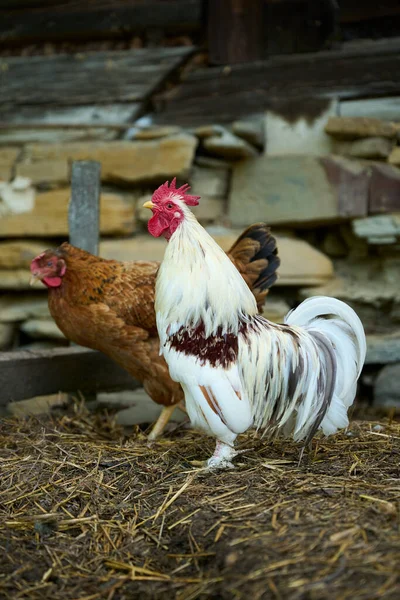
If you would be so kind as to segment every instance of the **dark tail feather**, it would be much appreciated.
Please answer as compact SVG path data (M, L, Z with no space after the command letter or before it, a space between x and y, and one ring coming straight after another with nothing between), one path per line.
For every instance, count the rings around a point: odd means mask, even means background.
M232 261L240 272L252 291L256 299L259 311L261 311L267 294L269 289L277 281L277 270L280 264L280 260L277 254L276 239L271 235L269 227L263 223L257 223L247 228L236 241L228 253Z

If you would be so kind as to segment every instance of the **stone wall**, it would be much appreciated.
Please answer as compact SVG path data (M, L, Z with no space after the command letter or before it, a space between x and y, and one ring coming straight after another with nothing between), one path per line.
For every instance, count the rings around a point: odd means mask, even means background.
M140 208L157 184L176 176L179 182L190 181L193 193L203 196L195 214L223 247L227 248L242 228L255 221L267 221L277 238L281 261L280 276L266 303L265 316L279 322L288 310L306 297L316 294L333 295L351 304L363 320L368 336L369 347L363 383L370 392L376 381L375 402L384 404L396 394L386 394L384 373L396 373L400 367L400 169L400 125L389 120L365 117L337 117L337 105L332 102L312 119L294 119L272 111L224 126L214 125L185 130L174 126L154 127L149 119L139 121L120 139L106 141L92 137L89 129L84 140L64 142L53 136L51 143L33 142L19 130L17 139L0 141L0 350L21 347L49 347L68 343L49 316L45 290L29 288L29 262L37 253L66 239L70 165L73 160L98 159L102 166L101 225L100 256L122 260L162 259L165 241L151 239L145 229L148 214Z

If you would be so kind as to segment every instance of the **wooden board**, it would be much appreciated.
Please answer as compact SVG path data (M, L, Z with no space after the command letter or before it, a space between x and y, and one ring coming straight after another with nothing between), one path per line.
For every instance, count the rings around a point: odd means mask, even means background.
M28 129L38 127L44 130L52 130L64 127L70 129L105 127L122 131L132 126L140 111L140 103L111 103L113 104L85 105L66 107L61 107L56 105L46 106L39 105L35 106L19 106L17 110L13 106L1 111L0 122L0 130Z
M356 98L400 94L400 37L395 39L345 46L340 50L276 57L250 64L198 69L187 74L178 86L156 98L155 104L157 112L156 119L158 123L171 123L190 126L220 122L229 122L239 117L266 110L272 103L293 99L301 104L309 98Z
M68 216L69 228L69 241L74 246L98 256L100 225L100 208L101 164L96 161L73 161L71 172L71 196L69 204Z
M0 406L4 406L10 402L26 399L36 396L54 394L60 392L75 392L79 390L84 394L90 394L102 391L114 391L124 389L135 389L142 386L125 371L104 355L98 352L79 347L71 347L49 350L4 352L0 353Z
M264 33L263 6L263 0L218 0L214 0L208 4L208 46L210 63L218 65L223 64L245 63L265 58L267 45Z
M358 0L345 0L340 3L340 21L346 23L370 20L391 16L400 15L400 4L398 0L363 0L363 3Z
M92 103L96 104L118 102L137 102L145 100L193 51L191 47L176 47L172 48L152 48L136 50L107 52L94 52L74 55L64 54L49 56L15 57L0 58L0 105L5 109L16 108L22 105L75 105Z
M60 40L109 37L122 38L151 29L161 29L165 31L193 31L200 28L202 19L203 0L170 0L166 1L114 0L69 0L46 2L19 0L1 3L0 16L0 44L25 43L35 41Z

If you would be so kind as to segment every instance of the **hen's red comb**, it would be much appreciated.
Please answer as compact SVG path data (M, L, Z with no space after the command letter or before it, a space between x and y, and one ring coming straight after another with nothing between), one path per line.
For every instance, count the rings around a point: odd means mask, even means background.
M180 188L176 188L176 177L171 182L171 184L167 181L158 188L157 188L153 194L152 199L155 203L163 201L171 197L171 194L179 196L187 205L192 206L198 205L199 203L200 196L190 195L186 193L191 187L187 184L183 184Z

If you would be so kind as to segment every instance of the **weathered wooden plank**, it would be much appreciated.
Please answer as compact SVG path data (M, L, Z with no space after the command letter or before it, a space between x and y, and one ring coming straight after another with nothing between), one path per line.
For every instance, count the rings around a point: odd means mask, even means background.
M121 38L150 29L160 29L164 31L194 31L201 27L202 20L203 0L142 1L134 0L87 0L83 3L79 0L58 0L50 3L18 1L2 3L0 11L0 43L24 43L37 40L43 41L56 40L110 37Z
M71 196L69 206L68 218L69 224L69 236L71 244L95 255L98 255L99 243L100 219L100 208L101 166L99 162L95 161L74 161L72 164L71 181Z
M0 352L0 406L4 406L9 402L21 400L40 395L54 394L60 391L65 392L75 392L79 390L84 394L90 394L102 391L112 391L120 389L136 389L141 385L129 376L129 374L104 355L98 352L79 347L71 347L51 350Z
M138 102L147 98L182 61L192 53L193 49L189 47L176 47L172 48L151 48L125 51L97 52L71 55L63 54L50 56L8 57L0 59L0 102L5 109L22 105L49 105L56 104L62 106L94 103L96 104L118 102Z
M214 0L208 4L208 38L209 60L212 65L243 63L264 59L267 45L264 33L263 6L263 0L254 0L250 2L246 0Z
M1 111L0 122L0 130L9 129L29 128L40 127L44 129L67 128L85 128L104 127L117 130L124 130L132 125L140 110L140 103L113 103L113 104L73 106L69 107L50 106L26 106L10 107Z
M217 122L228 122L250 113L260 112L269 107L271 103L293 99L300 103L309 97L324 98L338 97L343 98L375 97L400 94L400 81L398 74L400 67L400 38L386 40L345 47L339 50L288 56L281 56L250 64L198 69L186 74L180 85L156 98L155 106L158 113L156 119L158 123L173 123L188 126Z
M378 2L375 0L363 0L363 3L358 0L347 0L341 2L340 11L340 21L346 23L370 20L390 16L400 15L400 3L396 0L379 0Z

